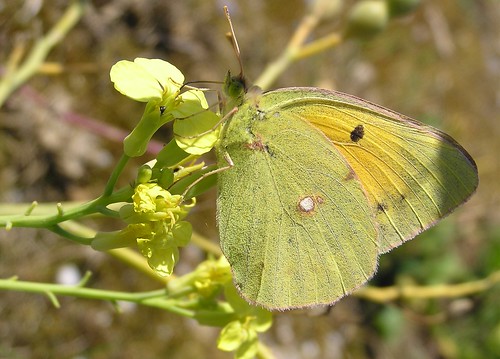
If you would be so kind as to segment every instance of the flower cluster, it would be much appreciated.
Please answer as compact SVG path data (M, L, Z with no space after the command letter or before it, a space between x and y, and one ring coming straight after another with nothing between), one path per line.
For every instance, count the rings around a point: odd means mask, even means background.
M205 308L211 308L211 312L207 310L194 317L202 324L218 326L222 327L217 344L220 350L234 352L235 358L240 359L247 359L254 358L259 348L259 341L258 334L269 329L272 324L272 313L262 308L253 306L241 298L231 280L230 266L225 257L221 256L218 260L210 259L199 264L195 270L169 282L167 286L169 294L174 296L178 293L192 293L198 295L201 302L205 303ZM216 305L210 305L210 300L215 300L223 289L227 303Z
M262 308L249 305L246 301L241 298L233 284L230 283L225 286L225 295L226 299L234 310L237 315L236 319L231 321L224 326L218 338L218 349L225 351L234 351L236 359L249 359L254 358L257 353L259 344L258 333L267 331L272 326L272 313Z
M195 293L203 298L208 299L218 296L222 290L226 285L231 284L232 277L229 264L224 256L222 256L218 259L209 259L199 264L195 270L168 282L167 286L169 294L175 295L176 293L189 292Z
M182 220L187 214L189 209L193 204L187 205L181 204L182 199L181 195L173 195L155 183L145 183L136 186L133 197L133 203L124 205L120 210L120 215L123 220L128 223L128 230L135 233L138 247L152 269L161 276L167 276L171 275L174 267L178 260L179 253L178 248L186 245L191 238L192 228L190 223Z
M179 254L178 248L184 246L189 242L192 232L191 224L183 219L194 204L181 204L182 199L181 195L173 195L165 189L154 183L140 183L134 188L133 203L128 203L122 206L119 212L122 219L128 224L126 228L113 232L98 232L91 245L96 249L103 250L134 245L136 244L152 269L160 276L167 276L171 275L174 267L178 260Z
M166 123L173 121L175 143L165 146L165 151L161 151L153 166L145 165L140 168L131 201L122 206L118 213L128 226L120 231L96 234L91 246L101 250L129 246L136 244L152 269L161 276L167 276L171 274L179 256L178 248L187 244L190 239L192 230L191 224L183 220L194 201L185 205L183 196L170 193L167 189L187 173L180 164L188 158L193 159L211 149L217 140L219 132L218 126L220 117L210 110L202 90L184 87L184 75L173 65L165 61L157 59L136 58L133 62L124 60L116 63L109 72L111 80L118 91L134 100L147 103L140 122L124 140L124 153L129 157L137 157L145 153L149 142L157 130Z

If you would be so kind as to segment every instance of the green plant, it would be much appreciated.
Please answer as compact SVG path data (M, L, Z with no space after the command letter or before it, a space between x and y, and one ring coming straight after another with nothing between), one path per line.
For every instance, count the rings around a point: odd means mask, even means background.
M198 156L210 149L217 138L217 126L222 118L210 111L201 91L195 89L183 90L184 77L169 64L155 60L138 59L133 62L119 62L111 76L118 90L133 99L147 103L143 116L136 127L124 142L124 154L118 162L101 196L85 204L69 208L57 207L57 214L35 215L36 205L31 206L25 214L0 217L0 225L8 229L14 227L28 227L45 228L80 244L89 245L98 250L108 250L120 247L137 246L152 268L160 275L170 275L178 258L178 247L185 245L191 235L191 228L185 217L195 203L195 196L214 185L214 178L209 175L216 167L196 162ZM184 276L168 281L166 289L144 293L126 293L85 288L87 276L79 285L73 287L25 282L10 279L1 281L0 288L47 294L57 307L57 294L113 301L125 300L166 310L195 319L201 324L223 327L219 345L223 350L236 351L238 357L252 356L257 352L263 355L266 351L256 340L256 333L268 329L272 319L269 313L246 304L234 293L229 266L215 249L212 258L200 264L196 270ZM323 11L324 2L318 1L299 28L280 58L270 66L256 82L265 89L293 62L320 53L341 43L345 38L343 32L336 32L308 43L304 42L320 21L336 14L336 9ZM150 161L139 168L133 185L115 189L115 185L129 159L144 154L147 143L159 128L170 121L174 122L174 132L178 137L167 144L154 161ZM383 289L369 288L357 294L370 300L383 302L403 297L416 297L443 296L449 288L433 288L426 294L425 288L409 287ZM383 30L392 13L383 2L371 2L383 16L374 23L364 24L361 15L355 14L351 18L362 23L350 22L346 34L351 37L362 36ZM70 221L78 220L92 214L99 214L123 220L124 228L118 231L93 233L89 228L75 228ZM483 286L468 285L469 289L453 294L459 296L485 290L499 279L493 275ZM169 84L156 81L158 77L171 79ZM117 72L121 66L130 72ZM358 34L356 27L363 25L363 29ZM220 299L220 294L225 294L225 300Z

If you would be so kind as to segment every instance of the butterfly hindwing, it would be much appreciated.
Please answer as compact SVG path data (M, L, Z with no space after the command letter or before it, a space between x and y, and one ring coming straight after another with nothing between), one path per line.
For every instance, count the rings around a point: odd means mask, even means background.
M362 184L340 151L319 131L293 111L271 104L267 100L273 100L272 95L264 94L260 100L242 105L228 124L218 148L219 162L227 152L235 166L219 174L218 217L222 249L232 268L235 281L242 295L250 301L271 309L285 309L322 304L330 304L364 283L373 275L377 264L378 247L375 217Z

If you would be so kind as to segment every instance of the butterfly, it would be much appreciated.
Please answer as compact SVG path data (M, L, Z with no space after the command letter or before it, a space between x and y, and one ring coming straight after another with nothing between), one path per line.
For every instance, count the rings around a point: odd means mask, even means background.
M244 76L226 76L225 91L228 96L228 107L238 109L226 122L216 149L219 167L230 165L228 169L218 173L217 216L222 250L231 265L235 286L248 302L273 310L283 310L320 305L330 305L368 281L376 272L379 255L406 242L433 225L467 200L478 186L477 168L473 159L461 145L442 131L362 99L340 92L310 87L292 87L261 93L247 86Z

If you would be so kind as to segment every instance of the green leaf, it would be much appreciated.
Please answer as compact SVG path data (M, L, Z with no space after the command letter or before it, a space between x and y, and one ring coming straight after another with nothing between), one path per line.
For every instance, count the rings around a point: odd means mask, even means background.
M161 167L159 168L168 167L174 167L190 155L180 148L175 140L171 140L168 144L164 146L157 156L157 161L154 167Z
M266 331L272 326L273 314L267 310L259 307L254 307L253 310L255 314L255 319L252 323L253 328L258 332L264 332Z
M234 312L230 311L229 312L227 308L230 306L223 306L219 305L219 306L215 308L211 308L210 310L197 310L195 314L194 319L198 321L198 323L202 325L211 326L222 327L226 325L230 322L235 320Z
M237 314L242 317L251 311L252 307L240 296L236 288L232 282L228 282L225 286L224 290L224 294L226 299L234 309Z
M202 176L206 174L211 171L215 170L217 167L216 165L208 166L202 170L195 172L183 178L175 183L169 190L173 194L180 194L184 192L187 187ZM186 195L184 199L188 199L199 195L214 186L216 182L217 176L211 175L206 177L190 189Z
M161 187L165 188L169 188L173 183L174 179L174 171L168 168L164 168L159 171L160 172L157 178L158 183Z

